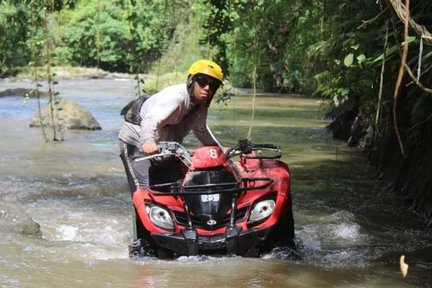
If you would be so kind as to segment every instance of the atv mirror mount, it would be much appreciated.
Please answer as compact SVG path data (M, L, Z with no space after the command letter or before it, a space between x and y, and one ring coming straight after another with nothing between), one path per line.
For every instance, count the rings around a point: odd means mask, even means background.
M251 141L247 139L242 139L238 141L238 146L240 151L245 154L248 154L252 152L252 147L253 145Z

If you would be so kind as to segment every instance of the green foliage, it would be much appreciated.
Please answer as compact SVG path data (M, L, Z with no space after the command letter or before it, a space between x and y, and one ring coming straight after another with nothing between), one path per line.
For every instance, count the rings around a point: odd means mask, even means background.
M152 64L159 59L166 48L167 43L176 27L172 17L167 13L171 12L174 13L175 5L180 3L177 1L168 1L152 1L127 1L126 14L125 20L127 21L129 30L129 35L125 43L128 53L126 61L129 67L129 72L148 72Z
M28 22L30 18L30 14L25 2L26 1L8 1L0 1L0 77L9 75L14 73L15 68L21 66L25 66L29 64L31 54L29 49L26 44L26 37L28 33Z
M258 88L269 90L309 93L313 91L312 75L320 68L319 58L311 56L307 52L311 45L321 39L321 18L322 3L311 1L273 1L271 5L264 1L231 1L230 17L233 30L223 36L227 44L227 54L231 65L230 70L231 80L235 85L251 87L255 77Z
M83 66L95 66L99 65L108 70L113 70L124 65L122 60L126 57L126 51L122 46L123 40L127 39L128 29L126 23L121 21L123 10L119 7L107 1L92 0L81 4L77 7L73 17L67 25L65 37L64 41L67 43L68 49L60 50L62 57L71 57L71 64ZM67 58L62 60L68 60Z
M205 25L210 16L211 7L207 4L203 2L197 2L193 5L177 6L178 16L178 21L172 33L172 36L169 40L166 51L153 67L152 72L157 74L174 72L180 74L184 82L187 76L186 71L192 63L201 58L211 59L223 65L217 57L217 47L213 47L209 41L204 41L208 31L200 29ZM222 66L225 71L227 67Z
M332 31L327 36L325 40L321 40L311 47L311 53L318 55L322 58L328 59L324 70L316 75L318 83L316 95L329 98L337 105L347 97L353 97L358 100L366 95L365 91L372 91L372 89L377 82L377 69L379 69L381 63L374 63L373 60L377 52L381 54L384 41L380 36L383 31L382 24L372 23L367 27L369 30L357 29L363 19L371 18L380 13L380 9L379 5L371 6L366 10L359 2L346 2L342 4L338 3L330 4L326 7L332 16L325 24L325 30ZM360 15L359 11L363 11Z
M213 59L223 67L225 75L229 75L229 60L227 56L227 51L226 36L232 29L232 22L230 18L230 0L209 0L209 5L203 7L207 13L204 13L206 18L200 17L206 20L202 23L205 33L201 37L200 44L205 45L210 45L216 48L217 51Z
M132 73L147 72L153 63L159 59L166 48L167 43L176 27L172 18L167 14L179 1L166 1L162 0L146 1L111 1L94 0L80 2L74 10L63 10L58 13L56 18L63 23L59 32L61 40L57 46L56 53L59 63L77 66L98 67L111 71L128 72Z
M39 22L43 2L51 3L48 18L49 33L48 37L57 65L95 67L112 71L136 73L178 73L182 77L191 63L199 58L209 58L221 64L231 83L236 86L251 87L255 83L257 87L268 90L301 93L332 98L342 98L347 96L364 97L366 91L377 91L380 65L384 56L383 49L386 26L391 32L398 27L386 22L390 15L380 1L366 6L360 1L336 2L324 2L316 0L272 1L270 5L267 1L223 0L174 1L158 0L140 1L132 0L110 1L102 0L36 1L26 0L16 1L6 0L0 2L0 74L8 74L15 67L29 65L32 52L36 53L34 59L43 59L43 39L40 25L34 25L33 21ZM386 61L393 64L388 69L392 72L398 64L400 42L393 40L401 36L390 33ZM427 24L431 4L421 1L412 7L416 18ZM36 19L31 20L29 3L36 5ZM409 41L410 45L419 46L419 38L412 35ZM425 50L422 61L427 61L431 56L431 51ZM45 63L30 63L39 67ZM400 27L400 22L392 21Z

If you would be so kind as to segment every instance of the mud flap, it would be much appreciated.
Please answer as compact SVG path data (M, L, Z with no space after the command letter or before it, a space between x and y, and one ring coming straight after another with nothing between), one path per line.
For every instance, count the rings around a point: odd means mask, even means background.
M239 242L239 235L242 230L241 227L231 227L233 228L228 228L226 232L226 248L227 254L238 254Z
M197 239L196 230L194 229L186 229L181 232L181 233L185 239L188 252L189 257L190 256L193 256L198 255Z

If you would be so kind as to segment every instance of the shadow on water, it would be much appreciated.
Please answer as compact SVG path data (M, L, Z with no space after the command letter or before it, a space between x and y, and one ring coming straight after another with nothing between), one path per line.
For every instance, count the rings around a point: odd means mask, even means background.
M122 106L134 97L134 83L129 81L101 80L72 81L61 81L58 89L61 96L77 102L90 110L101 123L103 130L88 132L67 132L64 143L44 143L39 129L29 129L28 124L36 106L35 99L24 105L20 97L0 98L0 126L2 139L0 146L0 286L13 287L49 286L54 287L232 287L426 287L431 281L431 232L404 207L402 200L392 192L382 189L373 177L374 173L359 152L346 148L344 144L336 142L323 130L327 122L320 120L319 102L299 97L268 96L257 99L255 120L250 120L251 103L249 95L234 96L226 105L211 105L209 124L216 135L226 145L236 144L237 139L246 138L252 122L252 141L280 145L284 151L283 160L289 164L291 170L294 217L296 222L296 236L303 261L288 261L276 253L265 255L261 260L236 257L182 257L173 261L150 259L143 261L132 261L127 258L127 248L131 235L130 197L117 149L117 134L122 121L118 114ZM400 254L405 254L410 262L410 273L407 279L402 279L398 262ZM25 229L34 229L33 223L40 224L41 235ZM16 87L16 83L0 83L0 88ZM191 137L184 142L192 146L197 143Z

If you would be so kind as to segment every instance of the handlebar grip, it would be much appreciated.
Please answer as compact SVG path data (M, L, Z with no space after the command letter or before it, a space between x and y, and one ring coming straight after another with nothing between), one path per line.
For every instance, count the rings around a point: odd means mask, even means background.
M152 154L146 154L145 156L139 157L133 160L135 162L140 162L140 161L152 159L158 157L167 155L167 153L161 152L160 153Z
M271 144L263 144L264 147L273 148L278 149L281 147Z

